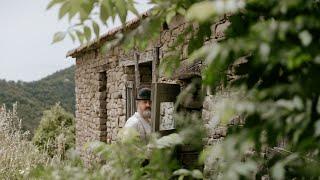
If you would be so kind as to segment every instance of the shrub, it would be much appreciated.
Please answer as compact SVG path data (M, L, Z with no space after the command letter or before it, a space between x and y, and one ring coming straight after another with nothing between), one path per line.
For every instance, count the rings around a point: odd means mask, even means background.
M118 141L112 144L108 144L101 142L92 142L87 144L86 149L87 151L92 153L101 160L99 164L91 164L90 168L84 167L79 161L79 156L75 154L76 152L69 151L66 159L53 163L48 166L39 166L31 171L29 178L34 179L178 179L176 178L183 179L184 177L196 179L200 179L203 178L201 171L197 169L190 169L192 170L183 169L177 158L175 150L176 147L182 144L190 144L194 147L194 141L190 141L190 139L197 139L202 129L199 125L193 124L199 120L196 116L184 116L180 115L176 117L180 121L185 120L190 124L179 123L179 130L175 133L165 136L159 138L158 134L153 134L150 139L149 143L146 145L137 138L137 133L133 130L128 129L120 131ZM190 127L189 127L191 123L192 129Z
M36 130L33 139L34 144L43 150L47 151L50 156L59 155L63 158L65 151L73 147L75 142L75 135L74 119L73 115L67 112L58 104L57 104L50 109L51 110L44 111L44 114L37 129Z
M4 105L0 108L0 179L20 179L24 177L28 172L36 166L41 165L45 165L49 162L49 158L43 153L39 152L35 146L28 139L29 132L22 132L21 127L21 120L18 118L16 109L17 109L16 103L13 107L12 111L6 109Z

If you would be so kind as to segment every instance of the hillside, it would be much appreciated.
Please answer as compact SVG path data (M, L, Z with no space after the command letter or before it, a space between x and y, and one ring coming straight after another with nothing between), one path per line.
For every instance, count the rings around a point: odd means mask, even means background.
M75 87L74 80L74 72L75 66L68 67L70 68L59 71L38 81L28 82L17 81L19 82L0 80L0 104L6 104L7 107L11 108L13 103L18 102L18 115L22 120L23 128L26 130L30 130L32 134L33 131L37 126L42 116L43 111L50 108L53 105L58 102L60 102L61 106L69 112L74 114L75 108L75 95L74 91Z

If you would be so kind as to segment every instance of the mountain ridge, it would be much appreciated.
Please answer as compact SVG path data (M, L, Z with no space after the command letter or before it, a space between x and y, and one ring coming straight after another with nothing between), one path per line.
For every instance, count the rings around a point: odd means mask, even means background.
M24 130L29 130L32 134L35 129L38 125L43 113L43 111L48 109L55 104L59 102L62 107L68 112L74 114L75 110L75 90L74 75L75 67L74 65L70 67L56 72L41 79L37 81L26 82L22 81L18 81L16 82L12 81L0 80L0 105L4 104L10 109L14 103L18 102L17 111L18 115L22 120L22 125Z

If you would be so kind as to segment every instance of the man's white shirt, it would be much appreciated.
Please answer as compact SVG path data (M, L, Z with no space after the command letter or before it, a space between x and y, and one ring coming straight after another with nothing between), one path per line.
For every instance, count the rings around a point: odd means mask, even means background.
M140 139L144 141L145 142L147 142L148 137L151 133L151 127L150 123L143 118L141 116L138 112L135 112L135 114L129 118L125 124L124 128L132 128L136 130L139 134L140 135Z

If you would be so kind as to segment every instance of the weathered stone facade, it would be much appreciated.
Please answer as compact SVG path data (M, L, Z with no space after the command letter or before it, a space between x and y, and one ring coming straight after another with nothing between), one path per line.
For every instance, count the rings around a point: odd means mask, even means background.
M135 53L139 53L139 58L140 84L146 86L150 86L152 82L163 82L180 84L183 89L190 81L182 80L178 78L168 80L160 74L155 80L153 77L152 64L155 59L155 48L158 48L160 61L170 53L169 49L179 35L187 25L183 19L176 17L166 30L162 30L158 41L150 44L146 51L141 52L137 52L132 51L127 53L119 47L114 47L106 53L101 53L99 46L93 42L87 46L82 46L75 50L71 51L68 55L76 58L76 72L75 76L76 86L76 146L84 160L88 160L93 158L90 152L87 152L84 147L86 143L94 141L101 141L109 143L116 141L118 132L125 124L128 114L128 101L132 101L129 90L135 80L134 57ZM210 132L207 140L208 144L212 144L215 140L225 136L226 132L226 127L221 127L214 129L210 129L210 124L213 120L212 109L212 98L209 94L205 99L204 103L200 110L204 121ZM223 31L229 23L224 18L212 27L213 35L206 43L213 43L223 37ZM186 44L176 50L181 51L181 64L186 63L188 53ZM201 68L201 64L195 64L192 68L198 69ZM165 117L166 113L162 111L162 115ZM170 125L170 119L165 122ZM107 36L113 36L114 32ZM193 77L183 77L189 79Z

